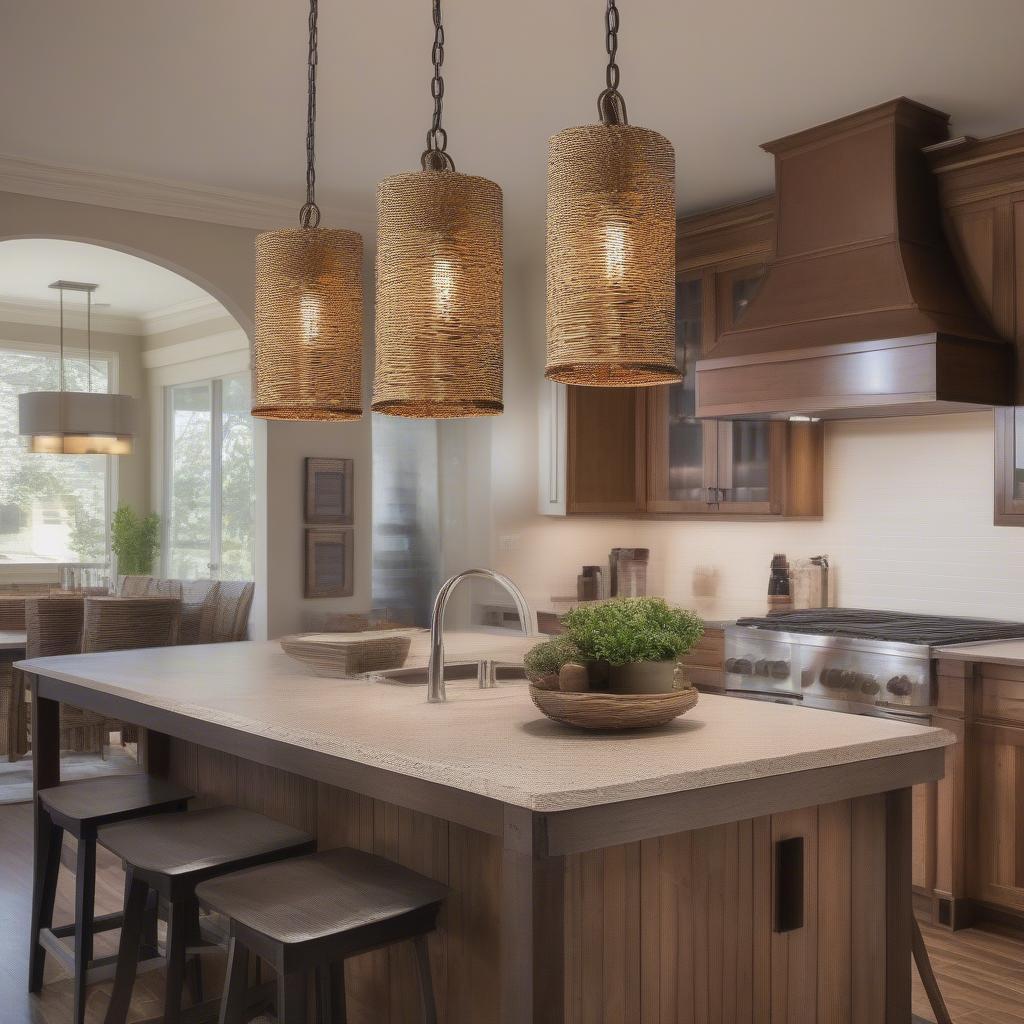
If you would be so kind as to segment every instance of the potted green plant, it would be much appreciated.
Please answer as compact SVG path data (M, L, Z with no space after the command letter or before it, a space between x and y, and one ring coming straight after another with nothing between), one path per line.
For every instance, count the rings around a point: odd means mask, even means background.
M158 553L160 540L159 518L155 512L142 517L128 504L120 504L114 514L111 525L111 546L117 562L117 572L122 575L150 575Z
M699 641L704 631L703 621L694 612L671 606L661 598L619 598L600 603L581 605L562 616L567 635L587 661L605 662L610 666L609 687L613 692L626 693L669 692L676 687L676 671L679 657L687 652Z
M534 684L551 689L558 689L560 670L567 664L582 662L582 655L570 638L564 635L560 635L540 643L529 650L524 657L524 665L527 676Z

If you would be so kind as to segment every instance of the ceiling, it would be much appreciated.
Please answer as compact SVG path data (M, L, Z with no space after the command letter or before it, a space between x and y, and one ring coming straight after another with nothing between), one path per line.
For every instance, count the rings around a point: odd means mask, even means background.
M214 300L203 290L178 274L129 254L79 242L50 239L19 239L0 242L0 296L6 303L21 303L33 306L58 304L58 293L47 286L55 280L68 280L99 285L93 295L94 308L100 315L141 318L193 303L211 304ZM85 295L67 292L65 296L65 313L76 316L85 306Z
M622 86L632 122L666 133L676 146L679 208L691 211L762 194L772 186L772 165L759 143L903 94L952 113L954 134L986 135L1024 126L1024 2L1016 0L620 0ZM0 149L9 155L258 193L302 201L307 0L177 0L173 3L103 0L2 1L0 12ZM546 139L559 128L593 120L596 95L604 81L603 0L446 0L445 122L458 169L489 176L504 186L508 219L543 217ZM417 166L429 117L431 22L429 0L384 0L356 5L337 0L320 5L318 180L321 201L365 216L373 210L375 184L382 176Z

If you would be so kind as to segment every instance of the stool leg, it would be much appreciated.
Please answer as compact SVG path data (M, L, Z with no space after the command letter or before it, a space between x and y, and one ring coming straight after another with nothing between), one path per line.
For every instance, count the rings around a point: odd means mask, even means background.
M149 890L148 885L134 878L130 867L126 876L126 898L113 987L105 1019L105 1024L125 1024L129 1008L139 960Z
M190 922L190 898L180 898L170 901L168 912L167 951L167 967L164 1004L164 1024L179 1024L181 1018L182 998L184 983L186 948Z
M31 929L30 934L29 981L29 992L38 992L42 988L45 962L45 951L39 944L40 930L52 927L53 911L63 844L63 829L52 823L44 810L40 807L37 813L46 819L39 832L43 840L35 852L34 879Z
M436 1024L437 1020L430 965L429 961L427 939L426 935L420 935L413 940L415 948L418 969L423 1017L424 1024Z
M86 981L93 950L93 933L96 845L94 836L86 833L79 836L76 866L76 909L75 932L74 1024L85 1024Z
M224 987L219 1016L217 1024L242 1024L246 1001L246 994L248 986L248 969L249 961L248 950L234 936L229 939L228 959Z
M342 962L316 968L318 1011L317 1021L321 1024L347 1024L347 1012L343 961Z
M307 1024L307 985L308 979L306 973L301 971L297 971L289 974L278 975L278 1024Z

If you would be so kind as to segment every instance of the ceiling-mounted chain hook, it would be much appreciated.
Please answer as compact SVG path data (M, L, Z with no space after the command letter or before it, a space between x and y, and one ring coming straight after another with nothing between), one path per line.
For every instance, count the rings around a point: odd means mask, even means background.
M299 217L300 225L304 228L315 228L320 224L321 214L315 200L315 132L316 110L316 75L318 59L318 0L310 0L308 28L309 37L308 50L306 161L306 201L300 209Z
M628 120L624 98L619 91L620 70L616 61L620 18L616 0L607 0L605 17L606 47L608 62L606 69L606 88L599 94L598 101L599 118L602 124L627 124Z
M431 52L431 60L433 67L433 75L430 86L430 91L434 102L431 126L426 135L426 148L421 156L421 165L424 170L455 170L454 160L447 154L447 133L442 126L443 102L445 86L441 71L444 60L445 33L442 20L440 0L433 0L432 9L434 36Z

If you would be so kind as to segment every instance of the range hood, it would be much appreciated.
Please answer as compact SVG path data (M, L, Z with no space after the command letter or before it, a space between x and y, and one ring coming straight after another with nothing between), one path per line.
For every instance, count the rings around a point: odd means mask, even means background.
M948 139L948 115L902 98L765 145L776 161L776 256L738 325L721 335L716 348L696 364L696 414L702 417L762 419L815 417L840 419L948 412L1011 404L1015 349L995 335L969 297L945 241L936 186L921 149Z

